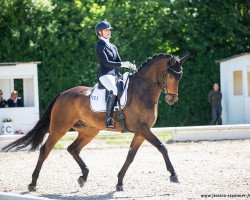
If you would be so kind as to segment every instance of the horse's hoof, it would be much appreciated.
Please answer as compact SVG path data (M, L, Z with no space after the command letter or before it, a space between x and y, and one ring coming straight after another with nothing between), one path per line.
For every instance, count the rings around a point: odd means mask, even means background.
M80 176L78 179L78 185L79 183L80 187L83 187L85 185L86 181L84 181L84 179Z
M36 186L28 185L28 190L31 192L35 192L36 190Z
M123 185L116 185L116 191L125 191L123 189Z
M170 177L170 181L174 183L179 183L178 176L176 175L171 175Z

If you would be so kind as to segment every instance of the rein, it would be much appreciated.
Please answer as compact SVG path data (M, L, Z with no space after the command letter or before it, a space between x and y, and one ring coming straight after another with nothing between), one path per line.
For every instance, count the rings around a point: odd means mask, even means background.
M156 82L154 82L147 78L137 71L136 70L132 70L136 73L146 81L152 85L154 85L154 86L159 88L160 89L162 93L167 94L167 92L165 88L165 85L161 85ZM162 80L161 82L165 81L165 77L167 73L166 71L163 75ZM174 95L172 94L168 93L171 95Z
M152 85L159 88L160 89L162 93L172 96L176 96L177 95L178 97L178 94L174 94L170 93L167 92L165 84L161 85L160 84L149 79L144 76L136 70L130 69L132 70L136 73L146 81ZM179 75L182 74L182 70L179 71L179 72L175 70L172 68L171 67L170 63L168 69L163 75L162 78L161 83L164 82L165 82L166 74L171 72L168 71L170 71L175 74Z

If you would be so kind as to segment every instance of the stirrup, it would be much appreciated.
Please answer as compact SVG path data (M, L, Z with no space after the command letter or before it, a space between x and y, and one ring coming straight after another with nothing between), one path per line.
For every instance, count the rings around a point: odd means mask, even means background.
M118 120L120 124L122 129L121 133L124 133L131 132L127 127L126 125L124 116L121 111L117 109L116 111L118 112L117 117Z

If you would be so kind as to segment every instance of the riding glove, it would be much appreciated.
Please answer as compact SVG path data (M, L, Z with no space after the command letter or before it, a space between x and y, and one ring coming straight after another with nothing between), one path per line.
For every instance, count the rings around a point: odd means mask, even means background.
M129 61L125 61L127 62L121 62L121 67L124 68L130 68L131 64Z
M136 65L131 63L130 68L134 70L136 70Z
M128 61L124 62L121 62L121 67L123 68L127 68L131 69L136 70L136 68L135 64L133 64Z

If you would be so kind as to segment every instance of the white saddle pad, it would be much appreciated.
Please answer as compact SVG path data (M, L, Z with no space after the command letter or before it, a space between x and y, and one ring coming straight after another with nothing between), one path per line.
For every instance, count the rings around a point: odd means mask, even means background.
M98 89L98 84L96 84L90 95L90 106L92 111L97 112L106 112L106 101L105 97L106 93L106 89ZM122 110L125 106L127 101L127 91L129 83L129 79L128 78L125 89L120 100L121 108ZM129 72L127 72L123 74L123 78L124 86L126 81L128 76L129 76ZM114 109L115 111L118 107L118 105L114 107Z

